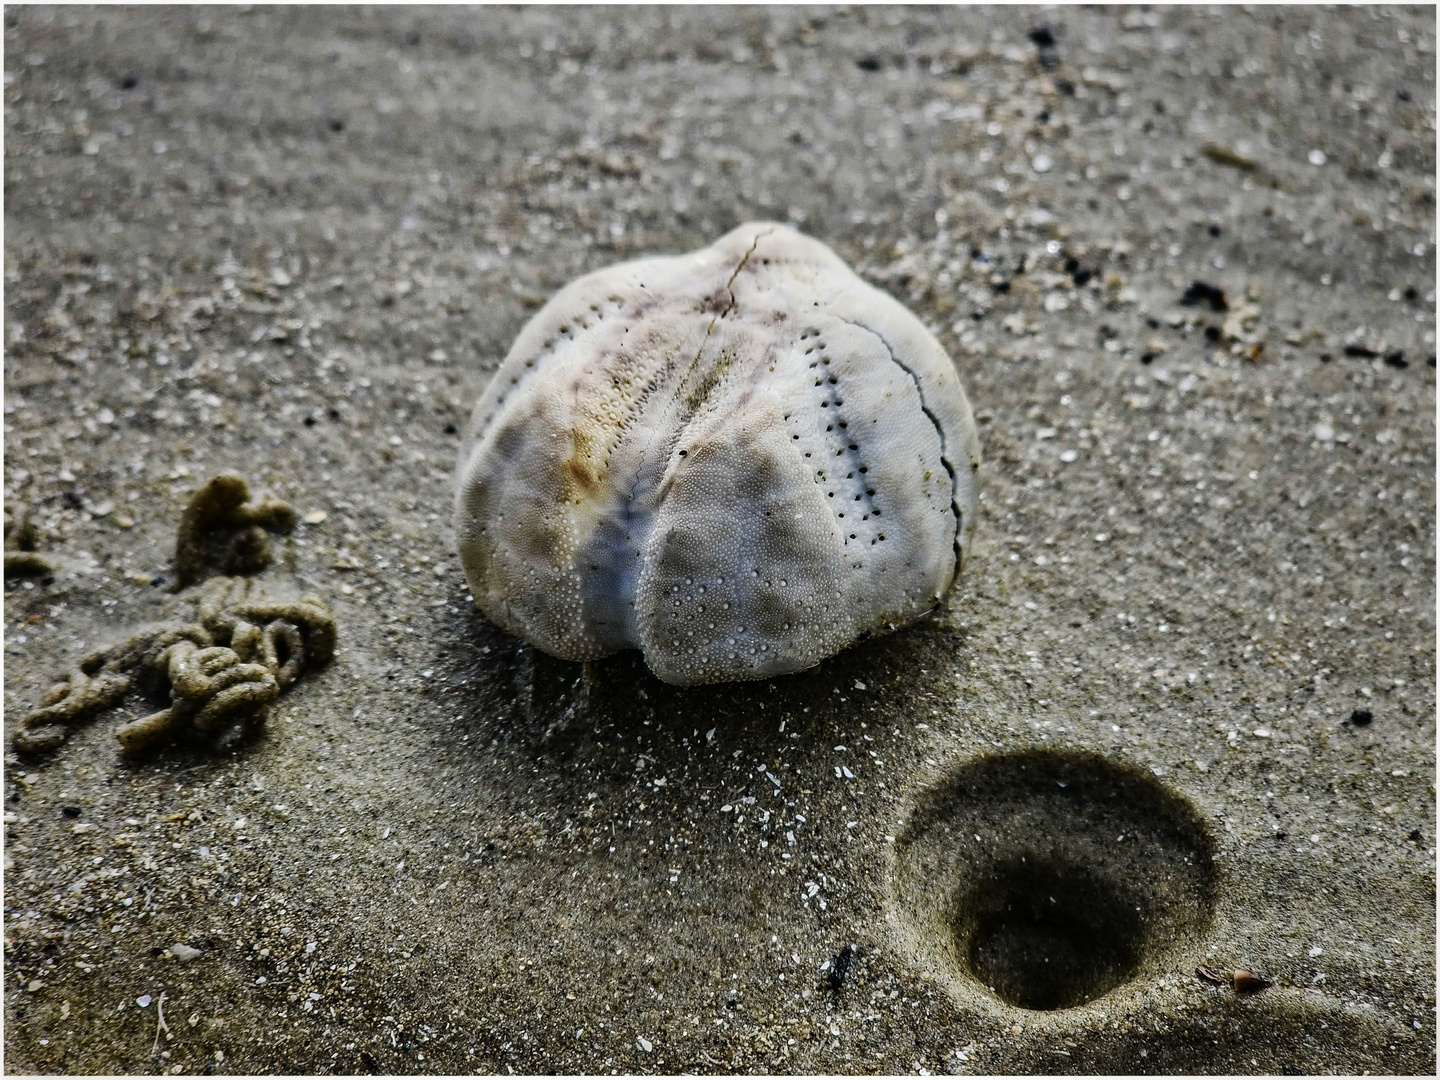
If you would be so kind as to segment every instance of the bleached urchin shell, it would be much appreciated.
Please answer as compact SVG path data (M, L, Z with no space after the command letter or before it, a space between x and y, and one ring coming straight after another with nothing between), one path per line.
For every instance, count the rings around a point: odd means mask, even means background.
M583 661L638 647L657 677L679 686L761 678L808 668L863 637L908 623L935 606L957 578L973 530L978 441L970 409L952 362L913 314L854 274L829 248L782 225L752 222L692 254L627 262L587 275L563 288L525 327L476 407L459 464L456 518L460 557L477 605L496 624L556 657Z

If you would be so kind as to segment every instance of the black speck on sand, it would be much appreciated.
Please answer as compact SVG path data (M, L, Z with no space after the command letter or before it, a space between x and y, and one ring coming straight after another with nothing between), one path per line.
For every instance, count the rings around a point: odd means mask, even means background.
M52 581L6 582L5 707L11 728L64 667L179 602L162 587L180 507L209 475L234 470L308 514L263 580L328 596L340 624L340 656L284 696L260 739L213 754L182 746L135 764L118 759L112 730L135 700L46 759L6 758L5 1053L10 1072L1435 1072L1434 529L1434 8L1024 9L5 8L5 497L32 503L43 549L65 563ZM795 221L924 318L954 357L982 421L982 519L963 581L937 617L783 680L682 691L659 685L628 655L582 668L533 656L467 606L448 524L455 430L533 307L577 274L644 253L689 251L757 217ZM1253 970L1274 986L1243 998L1194 974ZM1196 279L1224 290L1228 311L1180 303ZM843 981L822 966L854 943Z

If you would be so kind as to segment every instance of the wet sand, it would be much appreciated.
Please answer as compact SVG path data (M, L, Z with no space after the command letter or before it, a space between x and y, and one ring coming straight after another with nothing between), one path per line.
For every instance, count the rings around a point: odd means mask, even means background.
M257 580L279 592L323 594L339 624L338 656L283 695L258 739L122 759L113 728L156 707L134 696L47 757L6 756L6 1059L9 1072L1407 1072L1435 1071L1434 526L1434 9L616 9L6 9L6 500L29 502L52 577L6 581L6 731L86 652L189 609L167 586L180 510L209 476L235 470L306 517ZM957 363L981 424L981 522L963 581L933 618L785 679L678 691L623 654L584 668L535 655L472 610L453 553L450 477L467 411L527 317L566 280L629 256L691 250L755 218L788 221L822 241L930 324ZM1273 985L1237 995L1236 968Z

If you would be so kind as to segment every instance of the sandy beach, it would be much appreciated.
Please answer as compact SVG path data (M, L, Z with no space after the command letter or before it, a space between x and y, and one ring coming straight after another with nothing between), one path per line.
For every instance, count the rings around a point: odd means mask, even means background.
M1422 1073L1435 1067L1435 16L1431 8L7 8L5 12L5 503L27 505L48 573L5 580L5 1061L9 1073ZM781 679L681 689L660 683L631 652L583 666L548 658L490 625L468 600L451 526L455 461L470 409L527 319L568 280L627 258L692 251L747 220L783 221L820 240L922 319L953 358L976 412L983 453L975 550L946 605L919 623ZM122 756L115 729L164 705L136 692L48 754L17 754L8 740L59 676L144 625L192 618L194 590L173 592L176 527L192 494L222 472L290 504L301 519L254 581L282 596L322 596L338 631L336 656L283 692L255 737Z

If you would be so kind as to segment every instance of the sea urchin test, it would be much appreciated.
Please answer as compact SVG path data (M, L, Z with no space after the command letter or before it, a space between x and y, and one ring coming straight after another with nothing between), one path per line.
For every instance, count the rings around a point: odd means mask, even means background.
M678 686L762 678L811 667L861 638L909 623L937 605L958 577L973 529L979 446L970 407L950 358L914 314L858 277L827 247L782 225L752 222L692 254L627 262L587 275L560 290L523 330L475 409L459 464L456 521L460 557L477 605L496 624L557 658L586 660L637 647L657 677Z

